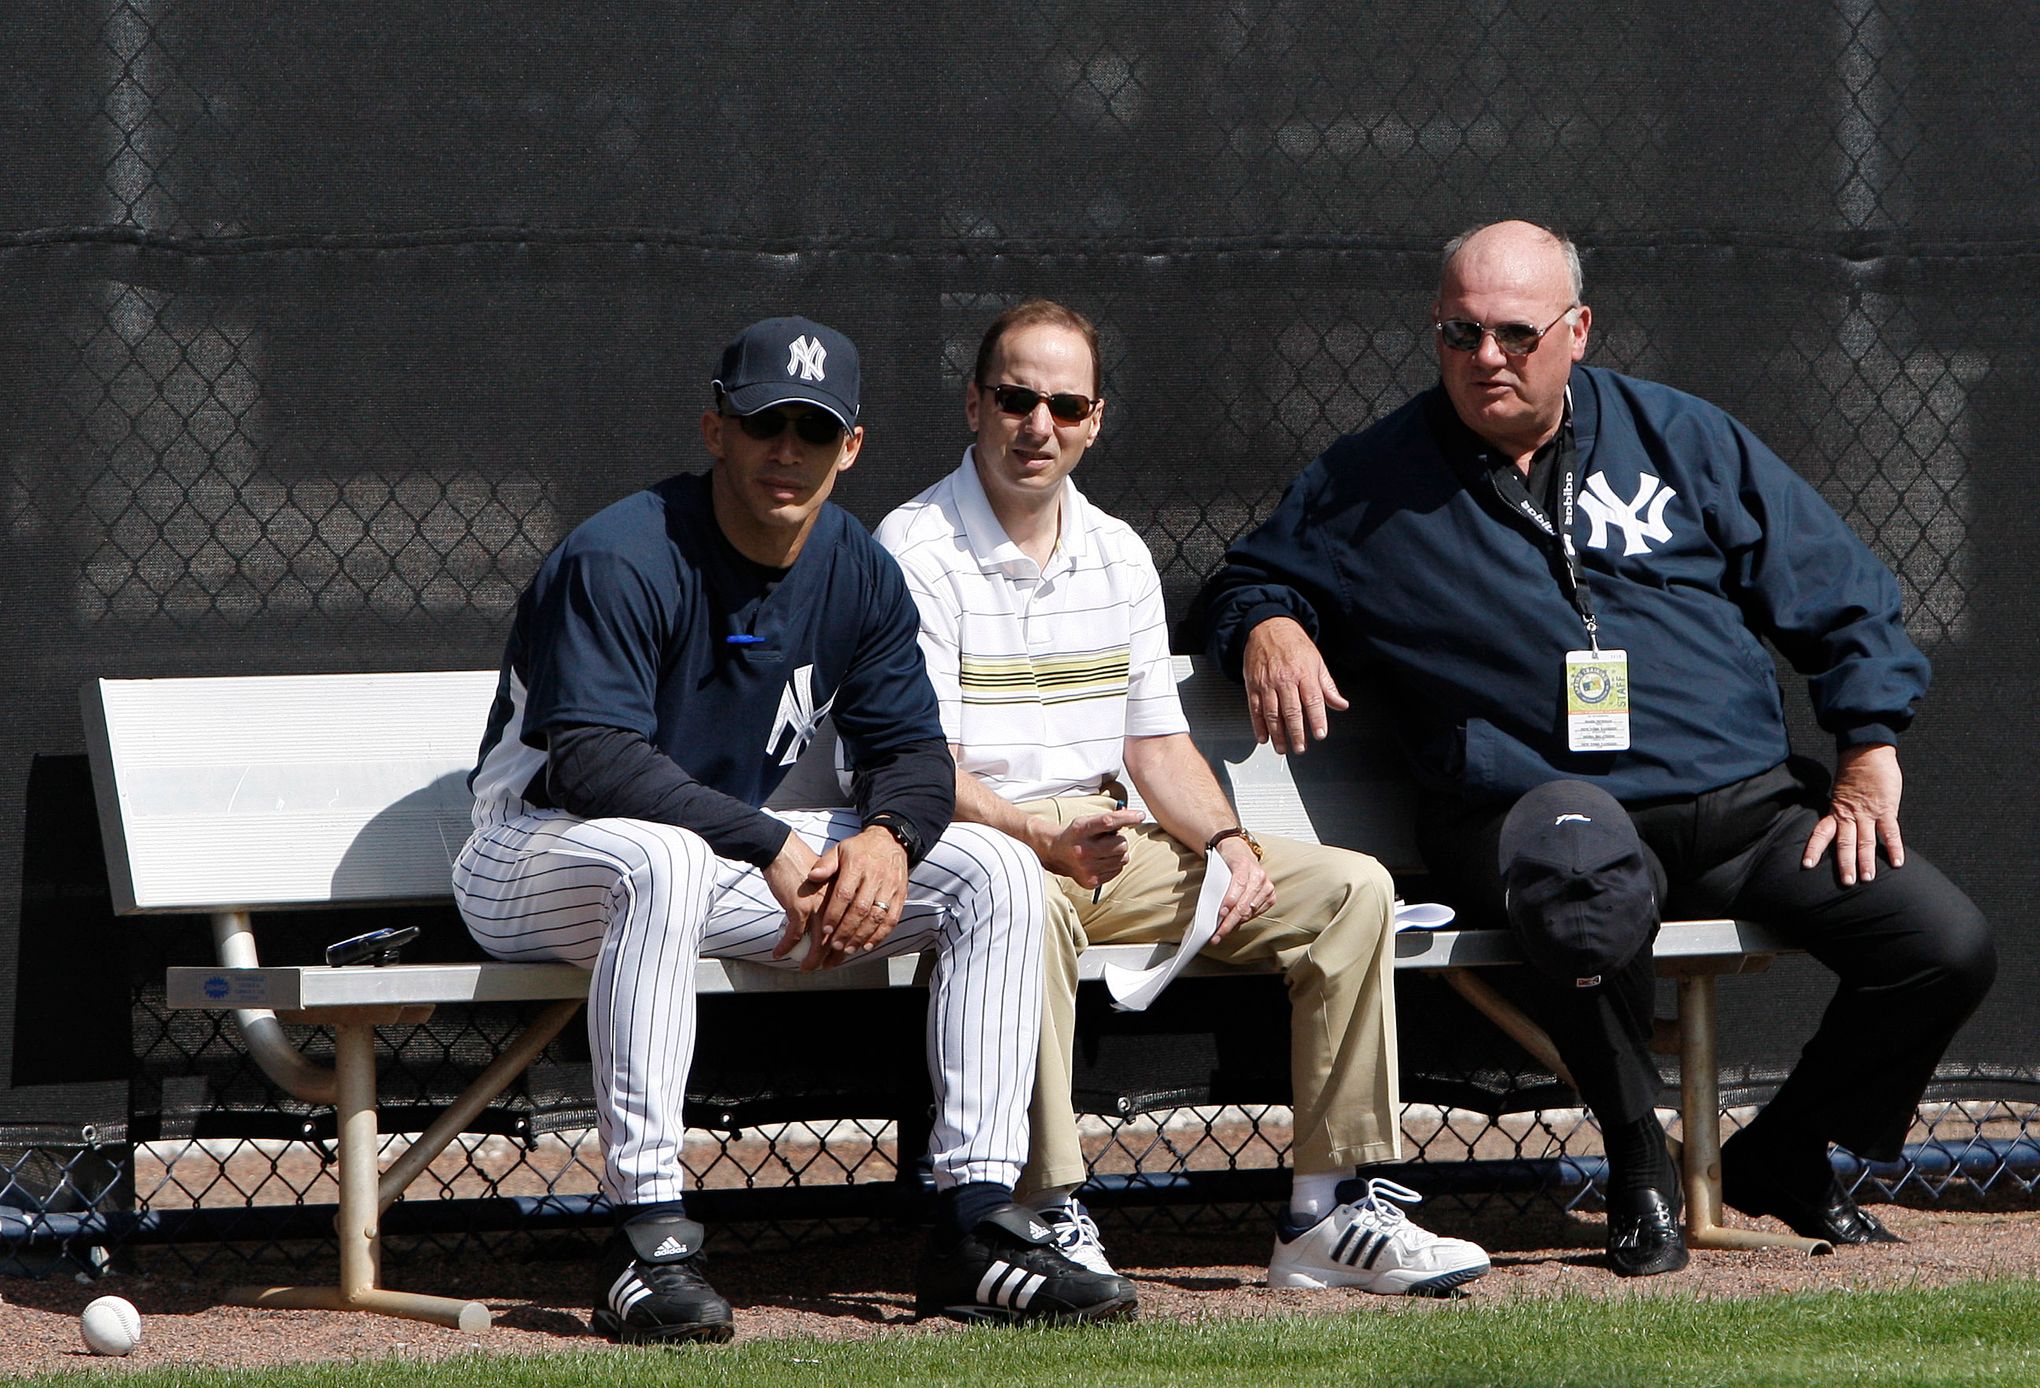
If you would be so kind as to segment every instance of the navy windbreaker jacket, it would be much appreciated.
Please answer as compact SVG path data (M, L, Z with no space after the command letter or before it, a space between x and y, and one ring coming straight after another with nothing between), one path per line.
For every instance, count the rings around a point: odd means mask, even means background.
M1406 749L1426 790L1471 802L1503 801L1558 777L1594 779L1623 802L1696 794L1770 769L1789 753L1774 665L1759 632L1808 677L1815 713L1841 745L1896 741L1929 683L1928 663L1903 631L1897 580L1807 483L1726 412L1683 392L1597 368L1574 367L1571 384L1580 491L1572 530L1598 615L1600 646L1630 653L1632 748L1621 753L1571 753L1565 745L1564 653L1587 647L1584 624L1561 583L1553 543L1499 503L1485 477L1484 443L1460 422L1440 384L1360 433L1340 439L1301 473L1265 524L1234 544L1189 619L1235 679L1249 629L1269 616L1293 616L1311 633L1338 679L1386 677Z

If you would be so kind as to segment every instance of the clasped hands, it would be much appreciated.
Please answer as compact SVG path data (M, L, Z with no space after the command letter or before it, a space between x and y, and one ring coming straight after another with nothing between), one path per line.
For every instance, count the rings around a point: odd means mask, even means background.
M787 915L770 957L781 960L807 942L799 967L804 972L834 967L881 944L897 925L906 900L909 868L905 851L891 833L881 827L868 827L816 854L791 830L778 856L764 870L765 883Z

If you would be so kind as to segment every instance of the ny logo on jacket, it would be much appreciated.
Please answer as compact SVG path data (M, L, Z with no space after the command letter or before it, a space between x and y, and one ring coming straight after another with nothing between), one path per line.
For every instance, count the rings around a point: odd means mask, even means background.
M1610 525L1619 527L1624 534L1624 555L1650 553L1650 540L1668 544L1675 536L1664 520L1665 510L1677 494L1676 489L1662 483L1654 474L1639 472L1637 493L1630 502L1620 499L1602 473L1590 475L1581 498L1581 506L1591 522L1588 548L1608 549Z

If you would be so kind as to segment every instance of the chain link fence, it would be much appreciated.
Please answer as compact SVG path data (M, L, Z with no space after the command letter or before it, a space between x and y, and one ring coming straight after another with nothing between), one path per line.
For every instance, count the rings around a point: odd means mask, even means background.
M370 1L310 16L241 0L27 0L0 31L0 96L13 132L0 181L0 530L12 717L0 731L0 823L23 826L0 875L0 1267L45 1257L8 1210L86 1217L59 1262L121 1256L118 1236L203 1211L300 1211L329 1201L330 1115L278 1100L218 1018L161 1007L162 967L206 958L203 930L111 918L80 761L75 689L90 677L493 666L516 594L543 554L578 520L637 485L702 462L691 440L716 346L750 318L799 310L848 330L863 350L871 447L838 496L869 524L952 465L964 444L960 389L982 325L1015 298L1043 292L1079 305L1102 326L1108 419L1080 482L1149 540L1175 619L1229 541L1261 519L1307 459L1434 379L1427 318L1439 244L1471 222L1519 214L1565 226L1584 246L1596 363L1672 383L1731 408L1811 480L1898 574L1938 687L1908 745L1908 829L1996 921L2006 957L1997 994L1948 1056L1905 1169L1855 1174L1898 1196L2031 1191L2038 1041L2021 1000L2040 979L2021 827L1979 807L2020 803L2040 735L2008 711L2040 677L2025 481L2040 358L2028 308L2040 287L2040 146L2023 107L2037 80L2032 4L1842 0L1792 7L1515 0L1372 5L1240 0L1163 10L1111 0L898 15L866 0L731 8ZM1508 1199L1590 1199L1594 1137L1555 1086L1441 997L1405 990L1406 1136L1427 1168L1470 1163ZM918 1121L905 1090L822 1089L814 1116L783 1113L776 1057L704 1056L698 1179L711 1190L917 1188L897 1154ZM585 1074L569 1037L435 1170L430 1195L486 1238L543 1223L593 1191ZM1218 1105L1138 1098L1091 1133L1101 1177L1275 1171L1288 1116L1264 1094ZM1793 960L1722 995L1726 1100L1753 1104L1781 1077L1827 994L1818 968ZM386 1038L390 1127L417 1127L496 1047L515 1014L477 1009ZM300 1216L177 1243L194 1259L309 1232ZM427 937L458 953L465 936L441 919ZM1793 704L1794 736L1817 749L1811 717Z

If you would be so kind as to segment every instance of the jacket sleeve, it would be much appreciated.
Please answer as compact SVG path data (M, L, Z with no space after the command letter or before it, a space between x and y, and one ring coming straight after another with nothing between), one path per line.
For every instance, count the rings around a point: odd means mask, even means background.
M1178 648L1205 649L1231 678L1240 680L1246 639L1255 625L1274 617L1290 617L1302 625L1314 641L1320 639L1321 614L1337 614L1342 603L1330 586L1334 572L1324 526L1312 523L1320 514L1332 453L1316 458L1292 483L1267 521L1229 546L1223 565L1200 590L1178 632Z
M1905 631L1898 579L1813 488L1740 423L1729 419L1738 471L1733 514L1716 518L1728 532L1732 580L1748 618L1806 678L1818 722L1843 746L1896 742L1928 688L1931 667Z

